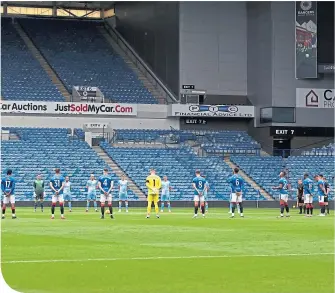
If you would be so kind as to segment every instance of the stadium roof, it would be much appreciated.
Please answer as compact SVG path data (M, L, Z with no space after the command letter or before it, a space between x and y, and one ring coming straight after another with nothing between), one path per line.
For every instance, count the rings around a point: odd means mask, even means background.
M114 1L3 1L2 0L1 5L5 5L3 4L6 3L11 6L15 6L20 7L20 6L29 7L51 7L56 6L62 8L83 9L102 9L106 10L114 7Z

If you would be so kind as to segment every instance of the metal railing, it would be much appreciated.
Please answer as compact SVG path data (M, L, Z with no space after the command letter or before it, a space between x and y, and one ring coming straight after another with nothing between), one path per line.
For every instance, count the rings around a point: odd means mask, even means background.
M160 93L164 97L166 104L179 103L179 101L170 89L165 85L162 82L143 60L134 50L116 29L111 26L106 22L104 22L104 26L106 30L115 42L118 44L121 49L143 74L152 84Z

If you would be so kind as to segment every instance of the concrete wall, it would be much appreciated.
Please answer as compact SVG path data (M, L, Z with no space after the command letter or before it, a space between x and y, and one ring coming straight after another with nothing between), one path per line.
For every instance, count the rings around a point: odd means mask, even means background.
M180 2L180 22L179 20L180 34L179 50L180 58L180 84L194 84L197 88L207 90L208 94L227 95L246 95L247 91L247 74L246 70L247 60L247 55L246 6L245 2L212 2L205 1L201 2Z
M179 3L170 1L168 2L115 2L116 28L133 47L141 57L153 70L158 76L174 93L178 95L179 91Z
M174 118L162 119L121 118L105 118L66 116L51 117L41 116L6 116L2 115L1 120L1 125L4 127L39 127L62 128L82 128L85 123L111 123L114 129L170 129L170 127L177 129L179 129L179 119Z

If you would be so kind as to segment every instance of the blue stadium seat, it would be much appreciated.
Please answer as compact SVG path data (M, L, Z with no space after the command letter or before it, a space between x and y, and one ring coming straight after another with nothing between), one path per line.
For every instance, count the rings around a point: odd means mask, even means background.
M131 69L124 61L112 48L98 30L97 26L101 25L101 22L95 21L61 20L39 19L20 19L19 22L23 27L63 82L71 93L73 86L97 86L106 97L116 102L130 103L157 104L158 102L146 88Z
M20 37L13 26L10 19L6 18L1 18L1 35L2 41L1 46L2 80L1 93L3 98L8 100L35 101L64 101L64 98L50 79L37 60L33 56Z
M97 177L101 175L103 169L108 167L105 163L89 146L86 142L75 140L70 136L70 130L66 129L32 128L9 128L10 132L15 133L21 138L17 141L2 141L2 154L1 158L2 172L3 176L8 168L12 169L17 182L16 189L16 200L32 200L33 196L33 192L32 183L38 173L40 173L46 181L47 185L46 191L47 199L51 199L51 191L49 187L49 180L53 173L54 168L60 167L63 175L70 176L73 188L73 200L86 200L86 194L85 187L91 173L94 173ZM129 195L130 199L134 200L139 199L130 190ZM118 181L120 179L111 171L111 175L114 181Z

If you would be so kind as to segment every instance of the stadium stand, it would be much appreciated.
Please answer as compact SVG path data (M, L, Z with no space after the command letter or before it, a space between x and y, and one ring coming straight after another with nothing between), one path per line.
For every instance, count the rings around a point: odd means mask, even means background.
M229 184L226 181L231 172L230 168L219 158L213 157L199 157L194 154L190 147L184 146L173 148L157 148L133 147L129 148L125 147L113 147L106 143L101 143L101 146L106 152L144 192L146 192L145 179L150 168L155 168L158 175L162 176L167 175L174 189L171 195L172 200L193 200L193 194L191 186L191 181L194 176L195 169L205 170L211 189L208 195L210 200L228 200L230 192ZM258 193L249 186L246 189L246 199L256 199ZM262 195L259 200L265 199Z
M85 187L91 173L94 173L98 177L102 172L103 168L108 168L104 161L99 158L86 142L75 140L71 137L68 129L29 128L8 128L10 132L15 133L19 136L20 140L12 141L2 141L2 150L1 163L5 168L2 169L3 176L7 169L11 168L17 181L16 188L16 199L24 201L32 200L33 196L33 192L32 183L38 173L42 174L44 180L49 184L48 181L53 174L54 168L60 167L63 175L69 175L72 183L74 200L86 200L86 194ZM50 187L46 188L47 199L51 198ZM129 195L132 200L138 199L130 190ZM112 171L111 175L114 181L120 180Z
M1 93L3 98L8 100L51 101L64 101L64 98L37 61L30 52L16 31L12 24L10 19L6 18L1 18L1 36L2 40L1 45L2 81Z
M115 102L153 104L159 103L144 86L134 73L119 55L115 53L111 47L97 29L100 23L96 21L59 20L37 19L20 19L19 22L60 78L70 92L73 86L96 86L101 90L105 97Z

